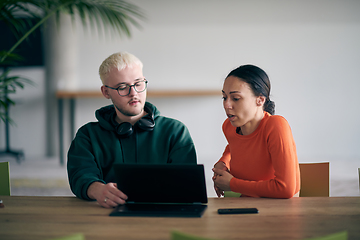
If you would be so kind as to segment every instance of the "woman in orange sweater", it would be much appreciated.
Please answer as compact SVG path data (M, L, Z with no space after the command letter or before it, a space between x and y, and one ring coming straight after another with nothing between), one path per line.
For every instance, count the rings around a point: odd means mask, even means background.
M295 144L290 127L285 118L274 114L275 103L270 100L270 82L266 73L258 67L251 65L243 65L229 73L223 84L223 104L227 117L223 124L222 128L228 143L222 156L213 169L214 174L213 178L215 190L219 198L226 191L241 192L241 196L277 198L290 198L298 195L300 188L300 173Z

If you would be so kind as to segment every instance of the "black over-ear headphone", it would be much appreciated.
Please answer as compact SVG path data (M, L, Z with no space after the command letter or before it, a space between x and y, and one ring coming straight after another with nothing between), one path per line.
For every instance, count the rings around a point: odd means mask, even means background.
M155 125L154 116L153 112L152 111L148 106L144 106L144 109L148 114L143 117L137 122L135 124L133 128L132 123L126 122L121 123L116 126L116 131L119 136L123 138L129 137L133 132L135 127L145 131L152 131Z

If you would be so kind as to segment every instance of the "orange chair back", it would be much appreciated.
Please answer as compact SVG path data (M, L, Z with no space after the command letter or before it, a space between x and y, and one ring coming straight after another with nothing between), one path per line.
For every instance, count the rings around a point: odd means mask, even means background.
M300 168L301 186L300 193L300 197L329 197L329 162L324 162L320 163L299 163Z

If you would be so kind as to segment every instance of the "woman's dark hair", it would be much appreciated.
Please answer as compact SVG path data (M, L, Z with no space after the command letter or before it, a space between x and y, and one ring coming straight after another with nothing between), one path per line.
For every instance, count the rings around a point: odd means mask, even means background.
M252 65L243 65L233 70L229 73L227 77L232 76L239 78L243 81L249 84L255 95L256 96L264 96L266 99L264 105L264 110L272 115L275 113L275 104L274 102L270 100L270 92L271 86L269 78L267 74L260 68L256 66Z

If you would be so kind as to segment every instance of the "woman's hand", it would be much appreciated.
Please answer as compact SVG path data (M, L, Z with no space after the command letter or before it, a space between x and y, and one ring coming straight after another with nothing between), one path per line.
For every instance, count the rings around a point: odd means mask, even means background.
M214 182L214 189L218 197L220 197L224 195L224 190L223 190L216 185L215 181L219 175L218 174L214 172L214 174L212 178L212 179ZM224 162L219 162L214 165L214 168L222 170L229 172L229 170L226 166Z
M127 196L117 188L117 184L115 183L110 183L104 184L100 182L93 182L89 187L87 191L88 196L92 199L96 199L98 203L102 206L106 208L111 208L115 207L120 204L124 204L127 199Z
M212 169L214 173L213 181L214 181L215 190L218 196L219 197L223 195L224 195L224 191L231 191L230 186L230 181L233 177L229 172L228 170L225 170L213 167L215 168Z

